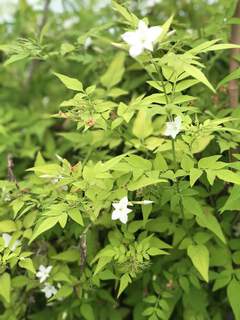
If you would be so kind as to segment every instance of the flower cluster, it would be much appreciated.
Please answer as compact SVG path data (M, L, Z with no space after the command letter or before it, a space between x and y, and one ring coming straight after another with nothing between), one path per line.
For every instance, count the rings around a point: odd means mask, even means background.
M129 45L129 53L131 57L136 57L142 54L146 50L153 51L154 44L163 32L163 28L159 26L149 27L146 24L142 19L138 23L138 28L133 31L129 31L125 33L121 36L124 41ZM174 140L178 134L181 130L181 118L176 116L175 120L166 123L166 128L164 134L165 136L169 136ZM127 210L132 210L124 208L126 213L124 217L122 214L122 222L127 220L126 219ZM126 200L118 204L121 205L120 209L125 207ZM155 1L149 2L153 5L156 5ZM115 212L113 220L117 214ZM169 35L173 32L169 32L168 36ZM114 208L117 210L119 207ZM116 211L119 212L121 211Z
M40 290L43 292L44 292L46 298L49 299L49 298L57 293L57 289L52 285L47 282L44 281L46 281L49 276L52 269L52 266L44 267L46 266L40 265L39 268L38 272L36 273L36 277L39 278L39 282L41 283L46 282L44 283L44 287Z

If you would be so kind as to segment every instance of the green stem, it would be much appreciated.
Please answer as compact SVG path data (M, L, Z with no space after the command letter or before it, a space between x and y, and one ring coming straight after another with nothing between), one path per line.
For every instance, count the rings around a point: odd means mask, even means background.
M183 220L184 218L184 211L182 199L179 186L179 181L177 177L176 179L176 186L177 192L180 198L179 204L180 206L181 216ZM176 151L175 146L175 141L174 139L170 140L172 141L172 152L173 156L174 168L175 174L177 170Z
M175 140L173 139L171 140L172 144L172 149L173 159L175 171L177 170L176 154L175 145Z
M157 65L155 62L153 57L152 56L152 61L156 71L160 78L161 85L162 85L166 101L166 105L167 103L168 105L169 101L166 89L164 82L162 71Z

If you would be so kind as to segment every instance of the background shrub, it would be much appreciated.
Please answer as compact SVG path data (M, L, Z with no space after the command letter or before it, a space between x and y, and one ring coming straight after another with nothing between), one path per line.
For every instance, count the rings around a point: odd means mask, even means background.
M239 17L233 18L237 3L235 0L123 1L28 1L20 0L3 3L0 16L1 61L0 126L0 190L0 319L69 319L104 320L135 319L158 319L211 320L240 319L240 249L239 236L240 182L239 149L240 135L239 108L232 108L232 92L227 89L230 81L239 78L239 68L229 74L229 61L239 61L238 45L229 44L232 25L239 25Z

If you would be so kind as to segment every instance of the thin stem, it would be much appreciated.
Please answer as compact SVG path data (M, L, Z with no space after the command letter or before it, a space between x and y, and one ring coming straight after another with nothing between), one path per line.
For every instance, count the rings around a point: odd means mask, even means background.
M161 85L162 85L166 101L166 105L167 104L169 103L168 94L167 96L166 85L165 87L163 76L162 71L155 62L153 57L152 56L152 61L156 71L160 78Z
M179 186L179 181L177 177L176 178L176 186L177 192L180 198L179 204L180 206L180 208L182 219L184 219L184 211L182 199ZM176 140L172 139L172 150L174 166L174 169L175 173L177 169L176 152L175 145L175 141Z
M172 144L172 151L174 164L175 172L177 169L176 154L175 145L175 140L173 139L171 140Z

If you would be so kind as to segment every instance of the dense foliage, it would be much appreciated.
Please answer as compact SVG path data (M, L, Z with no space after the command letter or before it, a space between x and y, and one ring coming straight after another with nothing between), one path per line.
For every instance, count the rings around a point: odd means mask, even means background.
M112 2L63 0L61 10L56 11L49 1L32 1L19 0L11 19L0 19L1 60L0 127L0 313L0 320L30 319L85 320L157 319L212 320L240 319L240 152L240 111L229 107L227 85L230 80L240 77L239 71L229 76L229 49L238 46L229 44L230 26L238 21L232 18L236 4L236 0L120 1Z

